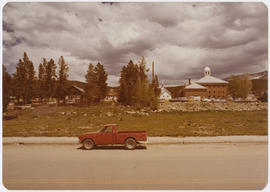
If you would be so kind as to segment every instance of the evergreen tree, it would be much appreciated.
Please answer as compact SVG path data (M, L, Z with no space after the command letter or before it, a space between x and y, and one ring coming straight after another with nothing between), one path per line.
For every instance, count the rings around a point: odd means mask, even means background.
M9 103L10 99L9 99L12 93L12 78L10 74L6 71L6 67L3 65L2 73L3 77L3 90L2 94L3 98L3 112L6 112L8 103Z
M47 63L46 59L43 59L43 64L45 67L45 86L46 94L47 98L52 98L55 94L55 90L56 74L56 64L55 64L53 59L50 59L49 63L48 61Z
M119 102L125 104L126 106L127 102L127 91L128 91L127 87L126 74L127 70L126 66L123 66L122 70L121 71L120 78L119 82L120 84L118 92L118 100Z
M98 102L106 97L107 91L107 77L108 75L105 70L103 65L99 63L95 66L94 72L96 76L96 83L95 81L97 89L96 96Z
M24 104L25 99L25 95L26 79L26 71L24 62L20 59L19 58L19 62L17 64L15 73L13 74L15 82L15 95L19 103L20 103L22 98Z
M59 59L58 64L59 68L58 75L57 92L58 100L59 103L59 99L63 99L65 104L65 89L67 85L68 73L69 69L67 64L66 64L64 59L62 55Z
M138 65L135 65L132 60L130 60L127 66L123 66L120 76L120 80L119 81L120 85L119 90L119 95L118 100L125 105L132 105L132 97L134 96L135 92L135 88L139 72Z
M154 91L155 96L158 97L159 97L159 96L161 92L160 88L159 87L159 82L157 74L156 76L155 74L154 79L152 79L152 83L151 86Z
M18 100L22 98L24 104L29 103L31 99L33 96L33 87L35 75L34 67L32 61L30 61L25 51L24 54L23 60L19 59L19 61L16 68L16 72L14 73L15 83L16 95Z
M87 74L86 72L85 78L87 83L85 88L85 92L87 97L87 101L88 105L91 103L93 103L96 99L96 94L97 90L96 85L96 75L94 70L94 66L90 63L88 67Z
M35 92L34 88L35 88L34 84L35 76L34 66L32 62L33 61L30 61L26 53L24 53L24 59L23 59L25 64L27 73L26 90L26 101L28 104L31 100Z
M87 73L85 76L87 84L85 88L87 97L88 99L88 104L92 103L93 102L99 102L106 97L107 89L107 76L108 76L102 64L98 63L95 67L91 64L89 64L88 68Z
M43 59L43 63L41 63L39 64L38 75L38 86L39 92L38 90L40 100L42 101L43 97L44 99L46 95L45 90L45 79L46 81L45 74L45 68L47 63L46 59ZM44 64L45 62L45 66Z
M146 73L149 71L146 68L146 63L144 58L143 56L139 64L137 65L130 61L128 65L123 67L121 73L119 83L120 83L119 90L119 102L123 103L125 105L130 105L134 106L139 109L139 108L146 107L150 107L154 110L157 106L157 100L154 93L154 89L150 86Z
M153 109L157 108L157 102L154 91L150 85L147 78L146 72L150 71L146 69L146 63L144 58L143 56L139 64L139 72L137 80L135 89L135 93L133 101L133 103L137 108L148 107L152 108Z

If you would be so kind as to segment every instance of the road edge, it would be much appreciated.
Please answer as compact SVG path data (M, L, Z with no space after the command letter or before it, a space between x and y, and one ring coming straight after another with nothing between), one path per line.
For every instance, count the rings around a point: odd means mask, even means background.
M146 142L141 142L142 144L149 145L163 145L184 144L196 144L219 143L262 143L267 144L268 142L268 136L215 136L213 137L148 137L148 141ZM26 144L47 145L51 144L54 145L79 145L79 141L77 137L3 137L2 140L2 144L4 145L13 144L22 145Z

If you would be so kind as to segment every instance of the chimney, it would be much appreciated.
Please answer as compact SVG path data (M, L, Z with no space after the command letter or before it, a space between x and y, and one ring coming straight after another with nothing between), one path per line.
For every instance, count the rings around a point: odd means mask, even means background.
M152 61L152 81L153 83L155 78L154 69L154 61Z
M191 83L191 79L189 77L188 81L188 85L192 84Z

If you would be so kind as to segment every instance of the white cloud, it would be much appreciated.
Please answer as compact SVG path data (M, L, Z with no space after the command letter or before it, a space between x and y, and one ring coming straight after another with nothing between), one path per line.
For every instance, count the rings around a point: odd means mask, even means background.
M116 86L120 83L119 82L120 77L118 76L112 75L108 75L108 84L112 86Z
M109 75L108 79L109 85L117 85L119 76L122 66L127 64L131 58L135 63L144 55L151 69L151 62L155 61L156 72L160 79L175 84L188 77L194 78L200 76L205 65L211 66L218 76L222 76L226 74L244 72L251 72L265 70L265 64L267 60L267 8L261 3L120 3L111 5L99 3L9 3L4 7L3 14L4 27L3 36L4 43L3 52L4 63L10 72L14 72L18 59L22 57L25 50L34 63L36 70L43 57L52 58L57 62L60 55L64 57L70 68L70 79L83 81L89 63L96 64L100 62L104 65Z

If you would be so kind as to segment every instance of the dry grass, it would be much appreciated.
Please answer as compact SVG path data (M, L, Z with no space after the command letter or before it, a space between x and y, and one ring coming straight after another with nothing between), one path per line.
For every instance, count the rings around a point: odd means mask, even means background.
M18 118L6 121L3 121L3 133L4 137L17 136L77 136L83 133L91 131L95 131L104 124L110 123L114 123L118 124L120 130L146 130L149 136L206 136L229 135L267 135L268 119L267 111L252 111L234 112L230 111L224 112L215 111L199 112L166 112L154 113L148 112L148 115L141 115L136 113L130 114L125 111L132 111L130 107L126 107L107 105L97 105L99 106L81 107L69 106L57 107L41 106L34 109L29 109L22 111L17 111Z

